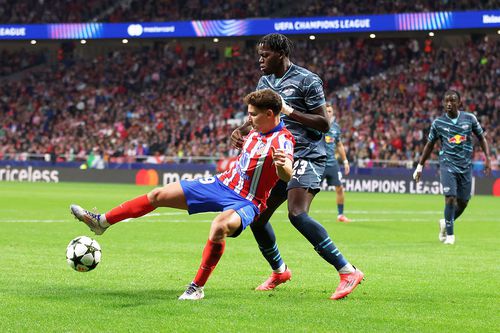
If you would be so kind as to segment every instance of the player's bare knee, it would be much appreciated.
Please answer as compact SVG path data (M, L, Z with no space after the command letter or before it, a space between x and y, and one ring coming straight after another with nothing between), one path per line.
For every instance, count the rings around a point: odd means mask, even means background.
M155 188L148 193L147 196L152 206L158 206L158 204L161 200L162 194L162 188Z
M457 205L457 198L453 196L446 196L445 201L446 204L449 205Z
M209 235L210 240L215 241L221 241L225 239L228 235L230 230L228 223L228 221L226 220L215 219L212 223L212 225L210 231L210 237Z

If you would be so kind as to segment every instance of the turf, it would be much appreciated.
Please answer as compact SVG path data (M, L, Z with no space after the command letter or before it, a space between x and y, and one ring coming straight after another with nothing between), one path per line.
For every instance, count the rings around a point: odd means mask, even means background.
M345 214L356 220L351 224L335 223L335 194L330 192L320 193L313 203L311 215L321 221L346 257L367 274L364 283L345 300L331 302L328 298L338 283L338 275L314 251L309 243L287 222L283 206L276 215L273 222L282 254L294 273L292 281L271 292L257 292L252 290L270 274L267 264L261 256L249 229L236 239L228 240L225 254L206 287L206 298L197 302L181 302L176 299L195 275L213 214L188 215L180 211L161 209L136 221L118 224L97 238L103 250L102 262L93 272L79 273L68 268L65 259L65 247L71 239L80 235L92 236L86 227L70 217L68 206L73 203L105 210L146 191L150 188L124 185L15 183L2 182L0 189L0 332L7 332L140 332L164 331L187 332L365 332L371 331L420 332L498 332L500 325L500 267L499 262L500 200L493 197L474 197L456 226L457 244L446 247L437 241L438 220L442 214L443 198L439 196L425 196L347 193Z

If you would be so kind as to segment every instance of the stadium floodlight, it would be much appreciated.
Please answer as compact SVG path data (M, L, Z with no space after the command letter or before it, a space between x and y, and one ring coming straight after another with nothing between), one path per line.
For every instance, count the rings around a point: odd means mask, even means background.
M127 44L129 42L128 39L123 39L122 42L123 44Z
M434 37L435 33L434 35L434 32L430 31L432 32L430 32L427 34L431 37Z
M79 42L82 44L86 44L88 42L84 39L83 39Z
M218 38L214 38L213 41L214 43L218 43L219 41L219 39Z
M36 40L32 40L29 42L33 45L37 44L37 41Z
M500 34L500 30L499 31L498 29L497 34Z
M368 36L373 39L377 36L373 33Z
M310 35L309 38L311 40L315 40L316 38L316 36L314 35Z

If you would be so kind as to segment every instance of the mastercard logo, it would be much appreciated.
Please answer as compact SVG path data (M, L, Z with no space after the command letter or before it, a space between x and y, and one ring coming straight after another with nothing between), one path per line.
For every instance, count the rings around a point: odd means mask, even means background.
M136 177L136 185L153 186L157 186L159 180L158 173L153 169L145 170L147 169L142 169L137 172Z
M500 178L498 179L496 179L495 183L494 181L493 190L493 195L496 196L500 196Z

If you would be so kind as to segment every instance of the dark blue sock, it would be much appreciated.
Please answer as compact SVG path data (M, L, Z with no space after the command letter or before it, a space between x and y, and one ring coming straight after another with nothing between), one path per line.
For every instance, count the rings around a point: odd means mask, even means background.
M321 257L334 266L338 271L348 263L331 239L323 226L312 218L307 213L303 213L297 216L289 215L289 219L296 229L310 242Z
M462 214L467 206L465 205L457 205L455 209L455 213L454 220L456 221Z
M251 229L257 242L262 254L268 262L273 270L277 269L284 263L282 259L276 242L276 238L272 227L270 223L266 223L263 225L251 225Z
M454 226L455 212L456 206L453 204L447 204L445 205L444 216L445 218L447 235L453 235L454 233Z
M338 215L342 215L344 210L344 204L337 204L338 210Z

